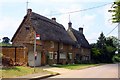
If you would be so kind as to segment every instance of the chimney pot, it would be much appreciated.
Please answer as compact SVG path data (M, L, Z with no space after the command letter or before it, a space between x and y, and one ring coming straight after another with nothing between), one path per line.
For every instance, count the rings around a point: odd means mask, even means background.
M52 18L52 20L56 22L56 18L54 18L56 17Z
M70 28L72 28L72 23L70 21L68 24L69 29Z
M83 34L83 28L81 26L79 29L79 32Z
M32 13L32 9L27 9L27 14L31 14Z

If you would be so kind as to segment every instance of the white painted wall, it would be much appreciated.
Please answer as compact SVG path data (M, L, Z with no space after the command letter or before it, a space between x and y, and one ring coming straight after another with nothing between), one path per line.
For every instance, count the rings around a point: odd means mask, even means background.
M29 66L35 66L33 65L38 66L42 65L41 64L41 53L37 53L37 59L35 61L34 54L33 52L29 52L28 55L28 62Z

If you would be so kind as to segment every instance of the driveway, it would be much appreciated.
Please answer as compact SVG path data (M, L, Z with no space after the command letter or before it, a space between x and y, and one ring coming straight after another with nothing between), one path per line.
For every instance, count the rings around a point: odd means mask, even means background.
M54 76L49 78L118 78L118 64L105 64L107 65L96 66L98 67L93 67L85 69L79 70L71 70L60 68L50 68L52 69L49 68L45 68L47 69L43 68L46 70L60 73L60 75Z

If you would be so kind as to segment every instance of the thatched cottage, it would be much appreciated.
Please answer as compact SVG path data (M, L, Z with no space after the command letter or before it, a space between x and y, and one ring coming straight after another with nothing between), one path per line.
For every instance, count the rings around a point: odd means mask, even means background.
M56 22L56 18L49 19L36 13L32 12L32 10L30 9L28 9L27 14L24 18L22 22L17 30L14 35L12 39L12 42L13 46L22 46L28 49L28 65L31 66L39 66L49 64L55 64L60 63L58 64L74 63L75 59L80 59L82 60L86 59L90 59L90 49L89 44L85 38L83 34L75 30L71 27L69 27L68 31L65 30L64 26ZM68 25L70 26L70 24ZM71 35L72 33L72 37ZM81 58L82 55L82 59Z
M29 66L33 66L35 63L35 66L38 66L48 64L54 64L58 63L65 64L68 62L68 56L69 58L69 62L73 62L74 58L73 57L72 46L74 43L74 42L68 34L62 24L57 23L55 18L49 19L36 13L32 12L31 8L30 10L29 8L27 14L24 18L22 22L14 35L12 39L13 46L23 46L28 48L28 64ZM36 41L36 52L34 52L34 47L35 39ZM34 60L34 57L36 54L37 56L36 60ZM39 37L39 39L36 39L37 38L35 37Z
M78 32L77 30L76 30L72 28L72 24L70 21L68 24L68 30L67 31L70 36L75 43L75 46L74 46L76 50L74 51L76 51L75 54L75 59L80 61L83 62L91 60L90 59L90 47L89 43L86 39L83 33L83 28L80 27Z

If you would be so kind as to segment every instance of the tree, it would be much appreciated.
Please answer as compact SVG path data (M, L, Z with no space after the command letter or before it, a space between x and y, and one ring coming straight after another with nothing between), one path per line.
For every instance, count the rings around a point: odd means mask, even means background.
M120 0L116 0L113 4L112 6L112 10L108 10L108 12L112 12L113 13L112 18L113 16L112 21L113 23L117 23L120 22Z
M109 36L111 37L107 37L106 40L109 41L110 39L110 42L105 42L108 44L117 48L118 46L118 38L113 36Z
M111 63L112 61L113 56L115 55L116 48L115 44L116 45L115 41L116 43L116 38L114 37L108 37L106 38L103 33L104 32L102 32L99 37L96 44L94 43L95 44L91 44L92 49L91 50L91 57L93 61L93 62L97 63L101 62L99 63Z
M8 37L4 37L1 39L3 39L2 43L4 43L9 44L10 40Z
M97 47L101 49L103 49L105 45L106 39L103 33L103 31L100 35L100 36L97 41Z

